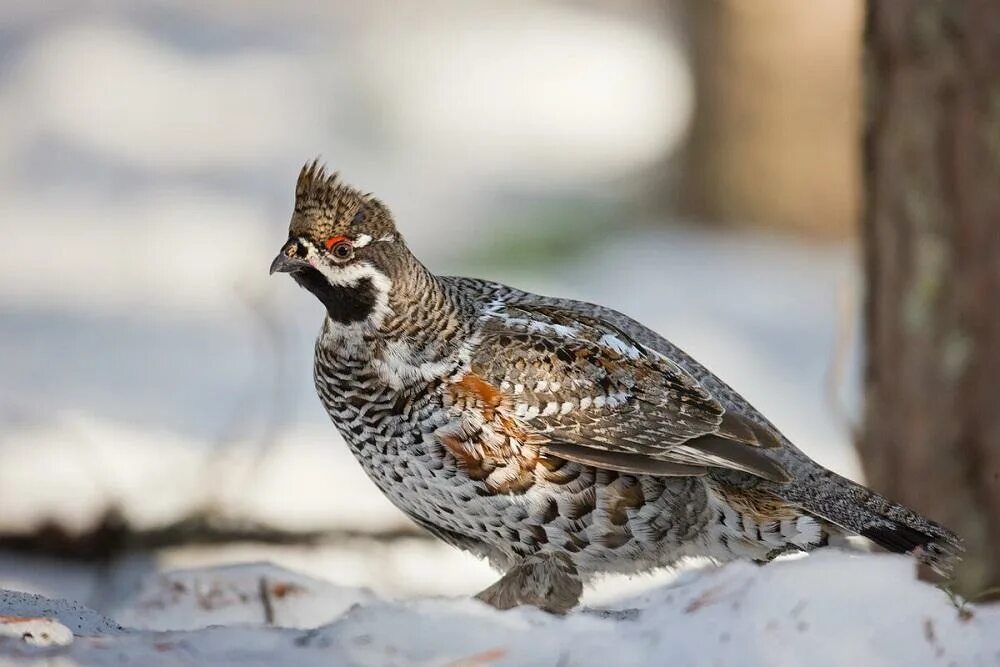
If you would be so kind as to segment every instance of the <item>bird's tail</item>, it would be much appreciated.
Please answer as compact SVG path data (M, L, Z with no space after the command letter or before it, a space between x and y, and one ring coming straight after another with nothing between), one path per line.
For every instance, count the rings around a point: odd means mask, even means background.
M787 485L781 492L782 496L807 511L845 530L862 536L891 552L911 554L943 576L948 576L964 550L959 537L939 524L902 505L893 502L865 487L824 469L803 480Z

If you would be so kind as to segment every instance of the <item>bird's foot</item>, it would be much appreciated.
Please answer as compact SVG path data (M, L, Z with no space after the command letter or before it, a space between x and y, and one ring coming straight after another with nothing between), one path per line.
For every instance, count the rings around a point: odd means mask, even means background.
M500 610L504 610L523 605L530 605L554 614L564 614L578 604L583 590L582 582L573 563L567 555L562 553L547 553L530 556L512 568L497 582L478 594L476 598Z

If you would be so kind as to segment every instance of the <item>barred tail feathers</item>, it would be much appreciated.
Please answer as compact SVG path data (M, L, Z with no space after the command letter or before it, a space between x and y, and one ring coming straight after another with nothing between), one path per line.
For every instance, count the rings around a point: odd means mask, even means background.
M890 552L910 554L946 577L960 558L963 549L961 539L946 528L906 507L893 502L865 487L822 468L822 474L812 475L808 479L788 485L780 492L784 498L799 505L805 510L848 531L863 536Z

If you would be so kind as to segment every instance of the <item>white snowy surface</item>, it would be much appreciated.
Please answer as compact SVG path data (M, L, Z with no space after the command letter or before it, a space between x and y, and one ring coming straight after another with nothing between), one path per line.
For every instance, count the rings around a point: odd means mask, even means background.
M164 574L149 582L116 617L126 628L72 603L5 592L0 598L0 624L44 629L61 634L53 647L38 647L35 640L0 631L0 664L115 665L368 665L373 666L598 665L743 665L749 667L813 666L994 665L1000 660L1000 608L968 605L959 610L941 590L915 580L913 561L899 556L850 555L833 550L761 567L744 562L686 572L676 582L615 603L614 610L638 610L626 617L609 618L579 610L561 619L526 607L501 613L470 599L424 599L395 602L376 599L368 592L333 586L263 564ZM58 622L50 626L29 618L49 618Z
M375 601L374 595L365 589L341 587L265 564L225 566L208 570L185 570L168 572L146 580L135 597L114 614L117 621L128 627L149 630L187 630L212 625L259 624L264 623L281 627L312 628L335 620L356 605L369 604Z
M60 624L76 635L117 634L122 631L119 625L94 611L77 602L47 598L36 594L7 590L1 590L0 595L0 618L11 627L19 621L23 624L30 619L39 620L46 619ZM7 636L14 635L10 631L3 633Z

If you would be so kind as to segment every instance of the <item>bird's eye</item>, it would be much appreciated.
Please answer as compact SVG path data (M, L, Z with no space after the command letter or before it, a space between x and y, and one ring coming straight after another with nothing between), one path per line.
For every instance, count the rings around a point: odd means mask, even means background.
M350 259L353 256L354 250L352 243L343 237L335 237L327 240L325 245L330 253L335 259L343 261Z
M353 254L353 247L349 242L343 241L336 244L332 247L331 252L337 259L345 260L350 258Z

